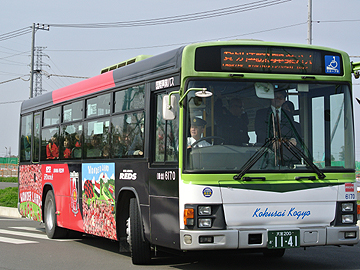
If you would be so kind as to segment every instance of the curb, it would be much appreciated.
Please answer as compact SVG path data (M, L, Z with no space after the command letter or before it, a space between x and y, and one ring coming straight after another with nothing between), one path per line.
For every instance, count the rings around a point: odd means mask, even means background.
M5 207L0 206L0 216L8 217L13 218L22 218L22 217L19 212L17 208Z

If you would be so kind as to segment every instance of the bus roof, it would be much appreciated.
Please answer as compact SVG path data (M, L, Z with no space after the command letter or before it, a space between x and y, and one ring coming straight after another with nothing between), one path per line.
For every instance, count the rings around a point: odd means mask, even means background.
M42 109L58 103L86 96L105 90L120 86L133 84L145 79L150 80L155 77L158 77L173 72L179 71L181 66L181 57L184 46L176 49L139 61L121 68L112 70L88 79L79 82L53 91L37 97L23 101L21 108L21 114L25 114L35 110Z

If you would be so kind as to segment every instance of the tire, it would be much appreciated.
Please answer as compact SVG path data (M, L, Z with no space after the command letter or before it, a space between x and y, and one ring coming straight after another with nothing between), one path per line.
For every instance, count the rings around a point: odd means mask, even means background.
M130 198L129 215L130 217L127 222L128 241L130 245L131 256L133 264L138 265L142 265L149 264L151 260L151 255L150 242L143 238L143 234L144 232L139 209L136 198Z
M44 217L45 229L47 236L51 239L63 238L67 235L67 230L59 227L57 226L56 209L55 197L53 191L51 190L47 192L45 200L44 212Z
M279 258L283 257L285 253L285 249L266 249L263 253L264 256L270 258Z

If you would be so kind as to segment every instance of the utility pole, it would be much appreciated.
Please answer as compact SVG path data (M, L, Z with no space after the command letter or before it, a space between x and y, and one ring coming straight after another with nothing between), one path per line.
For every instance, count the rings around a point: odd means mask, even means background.
M42 62L42 57L44 56L49 57L48 55L44 54L43 55L43 50L47 48L45 47L35 47L36 57L36 61L34 70L33 70L36 76L35 77L35 86L33 90L33 95L35 96L42 95L43 88L42 87L42 80L43 72L42 67L46 65L46 66L50 66Z
M308 44L312 44L312 0L308 0L308 36L307 41L308 39Z
M40 25L38 22L37 24L33 23L32 28L32 37L31 56L31 61L30 80L30 93L29 98L33 98L33 90L34 72L34 59L35 41L35 34L36 30L45 30L49 31L50 27L49 25L43 25L45 24Z

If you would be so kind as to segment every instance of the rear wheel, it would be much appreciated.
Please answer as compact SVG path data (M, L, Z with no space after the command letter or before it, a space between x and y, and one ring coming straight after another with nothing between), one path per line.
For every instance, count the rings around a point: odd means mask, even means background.
M45 214L44 220L45 226L45 230L48 237L52 239L61 238L65 237L67 230L59 227L57 226L56 211L56 206L54 194L52 190L51 190L46 194L44 210Z
M136 198L130 198L129 214L130 218L127 221L127 226L128 240L130 247L132 260L133 264L149 264L151 260L151 253L150 244L143 236L143 227L140 215L139 207Z

